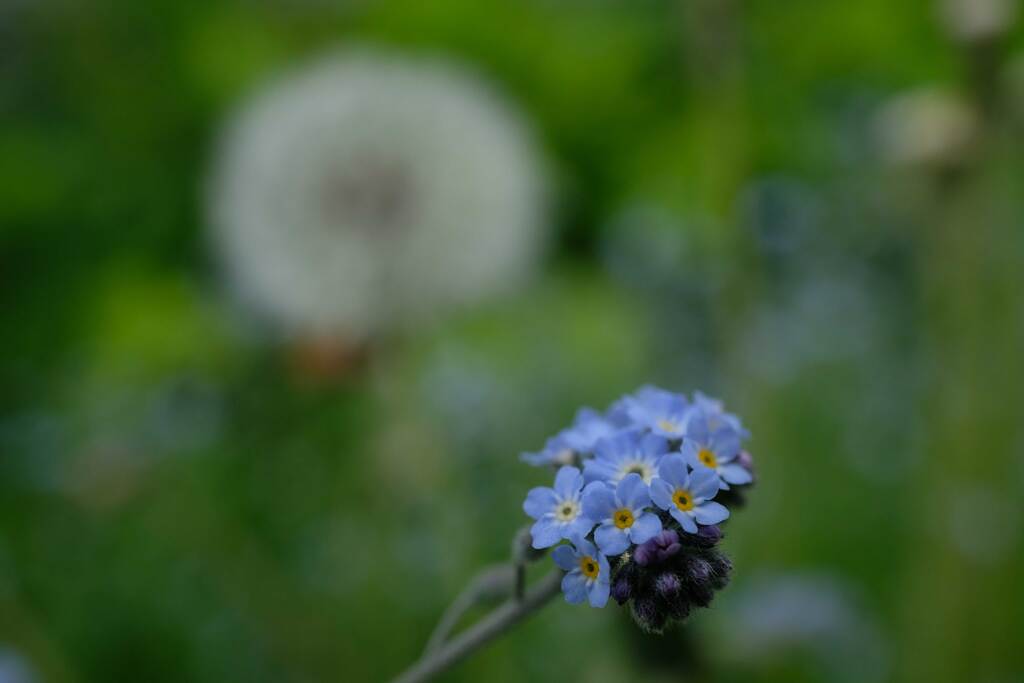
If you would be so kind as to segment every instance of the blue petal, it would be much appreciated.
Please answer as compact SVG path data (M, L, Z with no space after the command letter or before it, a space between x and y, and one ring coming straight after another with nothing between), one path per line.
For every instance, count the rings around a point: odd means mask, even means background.
M751 473L740 465L731 463L718 468L723 480L729 483L740 485L750 483L753 479Z
M579 555L583 555L593 557L597 557L599 554L598 549L590 542L582 538L578 538L573 541L576 547Z
M539 452L524 452L520 454L520 460L528 464L535 466L542 466L550 463L550 455L544 451Z
M661 532L662 526L660 518L656 515L647 511L635 519L634 523L630 529L630 538L633 543L640 544L649 540Z
M617 486L616 496L619 503L631 509L643 508L650 505L650 498L647 486L640 475L635 473L631 473L624 476Z
M735 431L727 427L719 428L712 436L711 445L713 450L719 460L724 462L732 460L738 455L741 445L739 436Z
M587 484L596 481L608 481L614 478L617 473L617 468L614 464L607 460L595 459L589 459L584 464L584 478Z
M603 415L595 409L588 407L581 407L574 416L573 426L581 426L591 422L599 421L603 421L604 419Z
M582 505L584 515L592 520L599 521L610 518L616 507L615 495L611 487L603 482L592 482L585 487L583 494Z
M557 503L557 498L554 490L548 487L537 487L530 490L523 504L523 509L526 514L535 519L539 519L544 515L551 511Z
M673 507L672 496L674 491L674 487L662 478L657 478L652 481L650 488L650 495L654 503L659 507L663 509L668 510Z
M627 457L631 457L639 451L641 438L641 432L637 430L630 430L618 433L613 436L602 439L595 445L595 457L608 462L616 463Z
M561 436L555 436L547 440L544 447L541 451L534 453L521 453L520 459L532 465L537 466L548 465L553 463L560 458L561 454L570 447Z
M691 491L695 498L706 500L714 497L717 493L720 487L720 482L719 477L715 470L705 467L701 467L694 470L690 477Z
M717 524L723 521L729 517L729 512L727 508L719 503L715 502L706 502L696 507L694 511L697 523L704 525Z
M602 415L589 408L581 408L576 415L572 427L563 431L560 435L571 448L578 452L588 453L593 451L596 445L601 439L611 436L617 432L618 428Z
M573 548L568 545L561 545L552 550L552 558L558 567L566 571L570 571L577 568L577 555Z
M591 584L588 589L588 597L590 605L595 608L602 608L606 605L610 591L610 583L606 580L603 581L599 579Z
M573 604L578 604L584 602L587 598L587 589L586 580L578 569L565 575L562 580L561 586L567 602Z
M669 449L668 440L662 437L652 434L648 434L641 440L640 449L643 454L649 456L658 457L667 453Z
M555 479L554 490L561 499L571 498L583 488L583 478L579 470L575 467L566 466L559 469Z
M706 465L699 459L696 448L690 443L686 443L683 447L681 454L686 464L694 471L701 469L701 468L708 469Z
M696 523L692 517L683 511L676 509L669 510L669 511L673 518L679 523L683 530L689 533L697 533L698 529Z
M689 488L689 478L687 465L682 455L674 453L664 457L659 465L659 476L675 488Z
M687 425L686 440L692 440L705 445L710 439L710 431L707 418L705 413L698 409L693 414Z
M610 582L610 567L606 555L598 553L596 556L599 564L599 572L598 581Z
M618 555L628 549L630 542L627 533L612 524L608 523L598 527L594 535L596 543L602 552L608 555Z
M545 517L536 522L531 528L532 544L535 549L541 549L553 546L559 542L562 538L563 526L551 517Z
M563 530L563 537L568 538L585 537L597 523L584 515L580 515Z

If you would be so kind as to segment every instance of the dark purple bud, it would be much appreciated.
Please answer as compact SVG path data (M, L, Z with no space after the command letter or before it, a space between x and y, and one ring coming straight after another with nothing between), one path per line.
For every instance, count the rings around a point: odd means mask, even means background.
M677 575L673 573L662 573L655 580L655 589L663 598L670 599L678 594L682 588L682 583Z
M621 605L628 601L632 595L632 585L628 578L624 577L621 577L612 584L610 592L612 598L615 599L618 604Z
M648 541L636 547L634 551L633 558L637 565L646 567L656 559L656 548L652 543L652 541Z
M683 540L689 545L704 548L709 548L718 544L723 537L723 533L718 525L709 525L705 526L699 526L696 534L686 534Z
M752 474L753 474L753 456L746 450L740 452L736 460L737 464L738 464Z
M690 602L694 605L701 607L707 607L711 602L714 596L714 590L709 583L695 583L687 586L686 593Z
M673 599L667 602L669 613L672 619L683 620L689 615L691 605L688 598L685 593L681 593Z
M678 553L681 548L681 543L676 542L658 550L657 553L659 562L664 562L674 555Z
M638 546L634 553L634 559L639 566L648 566L658 563L662 563L677 553L681 548L678 534L673 530L663 530L653 538Z
M697 537L701 540L703 544L709 547L717 544L724 537L720 527L717 525L708 525L699 527Z
M650 597L643 597L637 599L632 602L632 615L636 624L644 631L654 633L660 633L664 629L668 616L663 610L659 608L657 601Z
M728 584L729 578L732 568L732 564L728 558L720 554L712 559L712 569L711 584L714 589L719 590L723 588Z
M687 579L691 584L700 585L707 583L711 577L713 572L713 567L709 562L699 557L692 557L687 566Z

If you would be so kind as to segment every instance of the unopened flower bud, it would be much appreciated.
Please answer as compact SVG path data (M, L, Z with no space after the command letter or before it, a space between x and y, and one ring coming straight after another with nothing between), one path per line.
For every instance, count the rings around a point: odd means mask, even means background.
M689 560L687 567L687 579L690 584L703 584L709 581L713 572L713 567L709 562L700 557L694 557Z
M723 533L718 525L700 525L696 534L684 534L682 541L688 545L700 548L709 548L713 547L719 543L723 537Z
M682 590L682 583L677 575L671 572L667 572L659 575L655 580L655 589L663 598L670 599L676 596Z
M745 450L740 452L739 456L737 458L736 462L742 467L753 474L753 456L747 451Z
M656 536L637 547L634 556L636 563L641 566L648 566L663 563L678 552L681 548L679 536L674 530L668 529L662 531Z
M660 633L664 629L668 616L663 609L659 608L658 601L651 597L643 597L634 600L632 603L632 615L636 624L644 631L654 633Z
M620 606L628 601L632 595L632 585L628 577L622 576L615 580L612 585L610 591L611 596Z

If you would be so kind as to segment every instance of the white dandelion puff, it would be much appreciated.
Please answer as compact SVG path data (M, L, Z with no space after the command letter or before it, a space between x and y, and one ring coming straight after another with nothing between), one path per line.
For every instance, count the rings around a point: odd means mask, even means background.
M948 34L955 40L965 43L978 43L992 40L1010 31L1017 17L1017 7L1016 0L939 0L939 16Z
M874 124L875 140L883 160L894 167L941 167L959 165L968 155L977 134L978 123L976 113L962 96L950 90L929 86L895 96L884 104L877 113Z
M210 188L210 216L216 243L239 295L293 336L337 335L360 340L391 328L404 326L514 288L525 280L539 259L545 230L544 185L539 154L525 122L480 79L444 61L416 61L365 49L334 53L282 79L247 103L229 124L221 144Z

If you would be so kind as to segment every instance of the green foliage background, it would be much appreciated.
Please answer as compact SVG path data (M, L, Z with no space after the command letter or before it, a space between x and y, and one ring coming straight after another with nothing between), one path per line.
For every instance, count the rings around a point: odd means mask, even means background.
M830 636L767 657L742 660L717 644L741 589L757 574L819 572L850 586L882 646L883 680L1024 681L1022 346L1024 339L1024 236L1021 200L1021 70L1008 67L1022 41L1014 29L996 73L999 97L968 162L951 174L920 168L894 173L869 148L872 113L893 94L936 83L971 91L970 55L945 36L929 1L651 0L238 1L11 2L0 10L0 455L0 646L18 653L44 681L383 681L416 657L440 611L479 566L505 559L525 491L545 478L516 460L566 423L580 404L601 406L645 381L720 394L750 424L761 483L727 530L737 583L682 634L667 634L657 647L671 651L683 636L698 642L710 681L857 680L858 653L827 664L815 656ZM367 362L329 382L299 380L284 350L255 342L237 330L204 236L202 186L220 125L236 103L272 75L332 47L354 42L456 57L488 76L524 109L543 141L557 183L556 236L541 279L521 294L375 346ZM614 609L591 611L558 603L449 675L451 681L690 679L684 669L656 669ZM793 250L774 251L764 235L787 230L811 215ZM656 225L621 228L629 207L658 206ZM853 283L853 306L826 286L837 272ZM664 245L685 245L655 266Z

